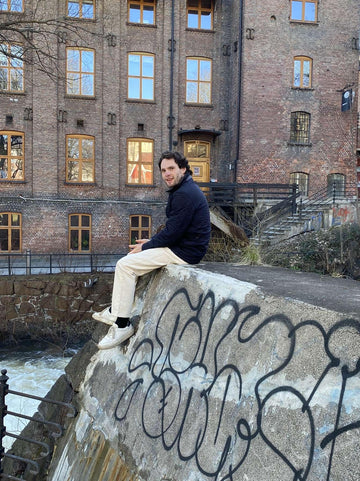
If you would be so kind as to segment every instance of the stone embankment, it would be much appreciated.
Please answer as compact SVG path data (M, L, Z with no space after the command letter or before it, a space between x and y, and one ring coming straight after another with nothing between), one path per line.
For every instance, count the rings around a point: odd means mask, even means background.
M67 421L61 410L48 416L45 407L40 407L41 415L56 422L67 422L67 431L54 445L53 454L44 465L37 481L352 481L360 479L358 454L360 447L360 299L357 282L268 268L256 269L222 265L223 275L213 266L170 266L142 279L138 286L133 318L137 333L124 345L105 351L98 351L96 343L107 331L107 326L99 325L86 345L72 360L49 396L73 402L79 412L75 418ZM27 435L44 441L45 430L29 426ZM14 452L24 453L24 448L14 445Z
M25 276L0 277L0 340L4 345L13 342L20 342L25 339L43 339L61 344L69 341L74 342L89 339L95 323L89 323L93 310L97 311L107 304L111 298L111 293L113 274L64 274L51 275Z

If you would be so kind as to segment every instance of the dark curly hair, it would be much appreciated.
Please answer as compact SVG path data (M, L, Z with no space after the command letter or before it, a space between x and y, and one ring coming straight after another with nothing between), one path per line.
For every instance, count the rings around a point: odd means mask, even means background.
M179 168L186 168L186 172L184 173L190 173L188 174L192 175L192 171L189 164L187 159L181 154L178 152L174 151L174 152L170 151L166 151L161 154L161 155L160 159L158 163L160 170L161 168L161 163L163 159L174 159Z

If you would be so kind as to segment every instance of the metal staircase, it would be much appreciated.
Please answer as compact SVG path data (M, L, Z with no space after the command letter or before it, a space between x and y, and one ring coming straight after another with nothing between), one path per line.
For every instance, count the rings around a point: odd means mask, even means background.
M358 187L354 184L346 184L343 190L339 191L338 187L335 183L331 188L325 188L308 197L298 197L296 204L296 208L293 213L263 223L259 221L253 231L252 240L256 245L272 244L291 237L298 234L319 229L324 227L324 214L339 204L344 204L356 201L357 197L356 191Z

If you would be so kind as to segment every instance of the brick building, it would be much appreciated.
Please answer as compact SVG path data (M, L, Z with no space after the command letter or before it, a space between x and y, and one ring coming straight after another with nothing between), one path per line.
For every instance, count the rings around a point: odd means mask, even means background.
M21 31L5 32L0 61L0 252L25 252L124 252L131 238L151 235L164 220L165 194L156 162L162 151L172 149L184 152L192 164L195 180L226 182L297 183L305 196L336 182L343 191L356 182L356 116L357 112L359 7L358 0L271 0L180 0L46 0L0 0L0 25L10 20L21 24Z

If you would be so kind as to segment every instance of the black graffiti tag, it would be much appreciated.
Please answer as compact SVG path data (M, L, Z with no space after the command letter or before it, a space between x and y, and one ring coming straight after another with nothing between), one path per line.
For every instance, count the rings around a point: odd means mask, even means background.
M234 475L245 465L254 439L261 439L282 462L294 481L304 481L308 478L314 458L315 448L330 449L326 480L329 481L336 444L344 433L360 428L360 419L342 425L343 402L348 380L360 373L360 358L353 359L350 364L338 349L337 336L360 336L360 322L351 319L338 322L327 333L318 321L311 320L294 324L287 316L279 314L262 319L260 306L252 305L240 309L237 303L230 299L216 305L215 295L211 290L193 302L187 290L183 288L175 292L164 308L156 324L154 335L141 340L135 348L128 366L129 383L120 394L115 413L116 420L122 422L128 419L136 401L142 405L141 418L143 432L150 438L161 441L164 451L175 450L180 461L194 460L199 472L210 479L218 481L234 480ZM299 415L307 435L307 462L300 466L296 459L292 461L287 449L278 446L267 424L265 413L282 395L297 403ZM280 377L295 359L297 338L310 329L321 341L324 363L322 373L316 381L310 394L304 394L296 386L279 384ZM316 446L316 421L310 404L329 375L335 372L339 377L339 397L332 430L320 440L320 446ZM264 372L254 380L251 410L245 410L244 405L249 403L247 380L242 373L242 360L250 348L265 351L271 361ZM282 354L274 357L267 340L275 336L281 338ZM239 347L234 352L234 339ZM225 363L224 359L231 359L232 363ZM226 355L231 346L231 355Z

